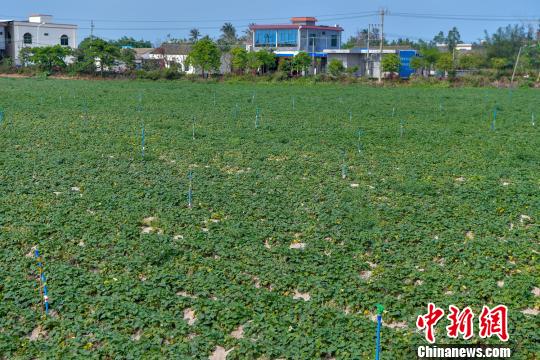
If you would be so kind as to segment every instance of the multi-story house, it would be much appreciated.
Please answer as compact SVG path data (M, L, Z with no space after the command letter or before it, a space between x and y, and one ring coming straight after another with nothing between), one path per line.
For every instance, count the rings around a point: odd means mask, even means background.
M251 50L258 51L262 49L270 49L279 57L290 57L294 56L299 52L307 52L310 56L320 59L319 67L324 68L326 61L326 53L322 50L331 49L340 49L342 40L341 35L344 29L337 25L330 26L322 25L317 25L317 19L313 17L293 17L290 24L270 24L266 25L256 24L249 26L252 34Z
M53 23L51 15L31 15L27 21L7 20L0 20L0 55L11 57L16 65L20 64L19 54L21 49L25 47L38 47L59 45L73 48L77 48L77 25L63 24Z

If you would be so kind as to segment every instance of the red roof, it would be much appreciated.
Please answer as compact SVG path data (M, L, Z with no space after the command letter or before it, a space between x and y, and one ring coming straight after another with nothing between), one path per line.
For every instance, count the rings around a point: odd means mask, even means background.
M285 24L274 24L272 25L250 25L250 30L283 29L297 29L301 28L303 29L318 30L341 31L345 30L338 26L319 26L307 25Z
M318 20L314 17L292 17L291 20L293 23L296 22L315 22Z

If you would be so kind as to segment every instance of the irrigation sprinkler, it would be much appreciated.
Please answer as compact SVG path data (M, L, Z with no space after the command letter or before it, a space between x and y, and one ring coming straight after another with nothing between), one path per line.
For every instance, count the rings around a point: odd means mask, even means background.
M238 112L239 110L238 103L236 103L234 108L233 109L232 114L233 112L233 118L236 122L238 118Z
M255 124L255 128L258 129L259 127L260 115L260 111L258 107L257 106L256 111Z
M215 108L216 105L216 93L214 90L213 95L213 104Z
M342 179L345 179L347 176L347 167L345 161L346 155L344 150L342 150L342 162L341 173Z
M378 360L380 359L380 349L381 331L382 319L382 315L384 311L384 307L380 304L376 304L377 312L377 320L376 341L376 354L375 359Z
M394 118L395 114L395 107L393 107L392 110L392 118Z
M535 125L535 116L534 111L531 115L531 123L534 128Z
M195 140L195 116L193 116L192 119L192 140Z
M292 109L294 113L295 110L295 98L293 95L292 100Z
M45 312L45 316L48 315L49 309L49 305L48 290L46 278L43 267L43 260L37 248L34 248L34 255L37 263L39 274L39 289L40 297L42 300L42 305L41 309L42 313Z
M358 142L357 146L358 148L358 152L361 153L363 149L363 145L361 141L361 138L363 135L364 134L362 129L359 129L358 132Z
M352 122L352 111L353 110L349 109L349 121Z
M402 118L400 121L400 137L403 137L404 133L404 121Z
M86 97L83 102L83 118L86 125L88 122L88 105Z
M491 124L491 130L494 131L495 131L496 127L497 109L498 108L494 108L493 112L493 116Z
M188 208L191 209L192 209L192 204L193 197L192 190L192 185L193 175L191 169L188 174L189 184L188 192L187 196L188 202Z
M4 116L4 111L1 107L0 110L0 123L1 125L4 120L5 114Z
M141 153L143 160L145 156L145 129L144 122L142 122L141 133Z

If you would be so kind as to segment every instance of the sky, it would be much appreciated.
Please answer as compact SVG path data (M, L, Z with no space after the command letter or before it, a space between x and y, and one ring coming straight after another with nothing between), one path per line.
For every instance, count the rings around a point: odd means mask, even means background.
M540 0L453 0L449 1L429 0L350 0L330 1L274 0L270 1L240 0L208 0L190 1L160 0L156 1L100 0L85 1L67 0L19 0L3 2L0 6L0 19L24 19L29 15L35 13L54 15L54 22L75 24L79 25L79 41L90 34L90 20L94 20L95 27L94 35L107 39L115 39L125 35L157 43L167 39L168 34L173 38L188 38L189 29L198 27L202 34L218 38L221 25L227 21L232 22L240 33L252 22L260 24L288 23L291 16L315 16L319 18L319 24L330 25L338 24L345 29L343 40L371 24L379 23L381 18L373 13L383 8L389 13L385 16L385 35L389 40L401 37L405 38L431 40L441 29L446 33L454 26L458 27L463 42L477 42L484 37L484 29L491 33L499 27L509 24L533 24L537 29L540 23Z

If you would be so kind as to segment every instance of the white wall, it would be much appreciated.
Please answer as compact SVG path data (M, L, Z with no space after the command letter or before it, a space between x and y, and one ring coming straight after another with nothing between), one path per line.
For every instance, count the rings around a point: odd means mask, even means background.
M68 36L68 46L72 48L77 48L77 27L72 25L51 24L49 23L43 24L13 21L10 25L9 29L11 33L12 41L7 52L14 60L16 64L20 64L19 57L20 50L24 47L36 47L60 45L60 38L63 34ZM32 36L32 44L24 44L24 34L29 32Z

